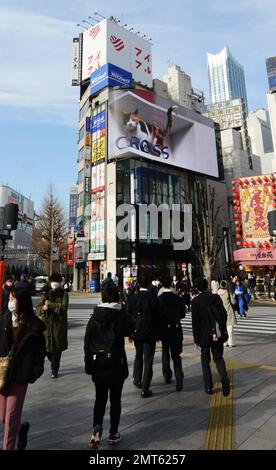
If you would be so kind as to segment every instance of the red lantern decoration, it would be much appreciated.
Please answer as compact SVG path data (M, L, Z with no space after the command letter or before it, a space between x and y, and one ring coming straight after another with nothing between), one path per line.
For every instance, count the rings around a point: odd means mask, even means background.
M238 213L234 214L234 218L236 219L240 219L238 218L240 217Z
M268 182L269 180L270 179L266 176L263 177L263 178L265 182Z
M237 243L237 246L241 246L242 244L239 240Z
M243 183L248 185L249 184L249 180L247 179L246 179L243 181L245 182Z
M244 241L243 244L244 247L248 247L248 245L249 245L247 241Z
M239 200L239 193L235 192L233 195L234 198Z
M252 247L255 247L255 243L252 241L248 244Z
M258 183L261 183L262 182L262 178L261 177L257 177L257 179L256 179Z
M250 180L252 184L255 184L256 182L254 178L250 178L252 179Z
M239 212L240 208L239 206L234 206L234 211Z
M276 188L274 189L272 189L272 194L275 195L276 195Z
M274 208L276 208L276 202L274 202L273 205ZM235 218L235 215L234 216Z
M236 234L236 239L241 239L242 238L240 234Z
M235 223L236 226L240 225L240 222L236 220Z
M239 204L239 200L235 199L233 201L234 206L235 205Z
M244 184L243 183L243 182L240 178L238 181L239 186L240 185Z
M236 232L240 232L240 230L241 230L239 226L238 225L235 229Z

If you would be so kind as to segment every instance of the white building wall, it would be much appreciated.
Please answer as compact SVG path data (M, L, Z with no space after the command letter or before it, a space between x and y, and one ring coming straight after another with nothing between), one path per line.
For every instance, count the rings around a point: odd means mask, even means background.
M269 112L271 127L273 144L274 148L274 152L276 155L276 92L268 92L267 95Z

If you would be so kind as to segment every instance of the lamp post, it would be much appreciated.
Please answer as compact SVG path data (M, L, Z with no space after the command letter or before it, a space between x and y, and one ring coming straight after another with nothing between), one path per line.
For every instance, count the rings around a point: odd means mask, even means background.
M53 213L51 209L51 229L50 246L50 261L49 272L50 276L52 275L53 259L53 250L54 232L54 222Z

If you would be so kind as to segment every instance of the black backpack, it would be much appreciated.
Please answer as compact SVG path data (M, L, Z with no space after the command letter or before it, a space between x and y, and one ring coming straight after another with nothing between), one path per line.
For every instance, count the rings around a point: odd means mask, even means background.
M221 315L218 306L214 303L207 306L208 325L209 331L209 336L211 336L211 340L215 342L216 342L220 339L224 342L228 340L228 335L227 331L226 324L221 317Z
M92 357L92 363L97 364L102 368L107 368L110 366L113 353L113 348L116 336L115 331L115 327L117 323L117 319L112 322L100 322L92 316L94 335L90 343L90 350Z
M132 318L132 330L134 339L142 341L144 340L153 339L152 322L152 316L149 307L149 303L147 300L146 304L139 303L137 310L134 314Z

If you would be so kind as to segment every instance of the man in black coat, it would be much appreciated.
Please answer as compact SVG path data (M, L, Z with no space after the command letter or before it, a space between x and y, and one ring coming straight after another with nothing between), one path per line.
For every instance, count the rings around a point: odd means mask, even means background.
M161 322L161 331L160 335L162 342L162 365L163 375L166 383L171 383L172 375L172 371L170 367L170 353L172 358L176 382L176 391L181 391L183 388L183 379L182 360L180 355L182 352L183 344L183 334L180 320L185 317L185 301L173 292L171 288L171 277L167 275L162 277L161 281L163 288L162 294L158 298L158 302L160 306Z
M213 383L210 365L211 357L210 351L211 351L216 367L221 379L223 395L228 396L230 392L230 384L223 357L223 344L228 338L226 325L227 321L227 314L219 295L208 292L208 284L207 280L203 278L198 278L195 285L199 293L192 301L192 325L195 346L201 346L201 359L205 392L211 395L213 390ZM216 333L212 327L215 314L215 319Z
M139 388L142 388L141 397L144 398L152 397L152 391L149 389L153 374L153 362L156 344L158 323L158 310L159 306L156 297L148 292L148 279L142 275L138 281L139 287L139 291L131 297L128 306L128 315L131 320L132 326L132 336L134 340L136 351L133 374L134 379L133 384Z

